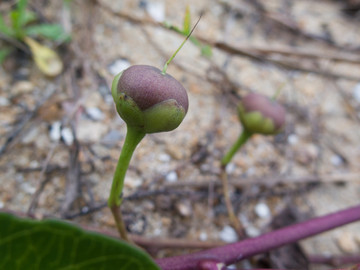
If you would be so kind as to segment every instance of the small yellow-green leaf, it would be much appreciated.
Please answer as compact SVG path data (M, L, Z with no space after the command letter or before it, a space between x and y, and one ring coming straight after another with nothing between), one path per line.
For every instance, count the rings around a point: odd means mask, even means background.
M191 29L191 18L190 9L188 5L186 8L183 24L183 33L184 35L188 35L190 33Z
M33 56L33 58L36 64L41 71L46 75L52 77L54 77L58 75L62 72L63 68L63 64L60 58L57 53L53 50L47 47L42 45L36 41L28 37L24 37L24 42L29 46Z

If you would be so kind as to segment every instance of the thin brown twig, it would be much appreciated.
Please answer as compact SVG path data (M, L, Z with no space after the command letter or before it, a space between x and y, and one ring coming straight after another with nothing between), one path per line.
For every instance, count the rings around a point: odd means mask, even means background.
M29 215L33 214L34 211L38 204L38 200L46 185L51 179L52 178L45 177L46 172L49 164L56 148L58 144L54 144L49 151L41 170L39 178L39 184L33 196L29 206L28 209L27 214Z
M227 210L229 218L231 224L235 230L239 238L243 238L245 234L244 228L235 214L233 206L230 198L229 189L228 179L227 174L225 170L225 167L222 167L221 176L223 192L225 203Z
M345 182L360 182L360 173L342 173L338 174L319 175L297 176L285 176L263 177L240 177L235 180L229 180L229 185L236 187L243 187L249 185L259 184L272 185L283 183L290 183L294 184L299 183L299 184L306 183L313 183L320 182L324 183ZM201 188L208 187L208 185L212 184L220 187L221 183L216 176L214 179L204 181L200 180L194 181L191 180L187 181L182 181L170 183L170 182L163 183L163 188L170 187L176 188L179 187L194 187Z

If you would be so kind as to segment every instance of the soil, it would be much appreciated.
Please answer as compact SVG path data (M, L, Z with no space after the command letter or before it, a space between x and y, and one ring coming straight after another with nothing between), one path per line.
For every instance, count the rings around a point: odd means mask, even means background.
M40 40L60 53L65 69L57 78L48 78L39 71L28 53L16 49L0 68L0 208L20 213L29 212L37 218L53 217L68 219L77 224L115 232L114 222L106 204L114 171L126 133L126 125L116 113L109 88L114 75L130 65L145 64L161 68L185 38L165 25L171 25L182 28L185 11L188 4L193 23L203 14L193 35L200 43L211 47L212 57L203 56L200 47L189 40L166 71L181 82L188 92L190 105L188 113L182 124L173 132L147 135L135 152L126 179L122 209L130 232L147 238L184 239L204 244L236 241L237 237L228 219L219 178L220 159L242 132L235 106L245 94L255 91L271 97L280 90L278 101L287 108L286 129L276 136L255 135L236 155L227 168L230 184L231 197L235 210L249 238L271 230L275 219L278 227L329 213L357 204L360 196L360 58L359 1L285 1L281 0L261 1L202 0L196 1L116 1L106 0L72 1L70 10L60 1L31 0L30 6L41 18L61 24L71 35L71 41L62 45ZM313 264L307 259L312 256L340 256L360 253L360 222L302 241L299 245L242 263L243 268L262 265L298 269L330 269L325 265ZM155 248L151 253L158 257L187 252L191 249ZM6 14L13 1L2 1L0 5L0 14ZM295 264L276 264L290 260ZM0 47L8 44L0 38Z

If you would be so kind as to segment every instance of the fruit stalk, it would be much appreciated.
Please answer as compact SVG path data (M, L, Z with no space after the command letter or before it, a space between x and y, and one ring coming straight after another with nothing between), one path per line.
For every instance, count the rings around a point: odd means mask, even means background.
M146 134L128 126L127 129L127 134L125 140L118 162L114 175L111 189L110 194L108 201L108 205L111 210L115 220L117 229L119 233L124 240L129 241L129 239L127 235L126 228L123 221L122 216L120 209L121 204L122 200L121 196L124 184L124 180L132 156L135 149L140 142Z

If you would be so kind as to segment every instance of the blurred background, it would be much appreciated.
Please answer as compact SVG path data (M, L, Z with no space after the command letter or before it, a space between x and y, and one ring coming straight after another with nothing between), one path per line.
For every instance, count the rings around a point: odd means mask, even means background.
M110 86L114 76L132 64L146 64L161 68L177 48L202 13L201 19L191 38L169 66L167 72L181 82L188 92L190 104L188 114L179 128L169 133L147 135L136 150L125 181L123 211L130 233L144 238L165 239L171 248L154 245L151 250L155 257L190 251L192 247L206 247L220 243L237 241L238 237L230 225L223 197L219 175L221 158L240 134L241 126L237 117L236 105L244 94L258 92L270 97L280 90L278 100L287 110L285 131L273 137L255 135L237 154L227 168L233 206L249 238L270 230L357 204L360 196L360 30L360 1L300 0L239 1L233 0L165 1L157 0L117 1L105 0L71 1L33 0L23 1L1 0L0 7L0 208L18 213L29 213L37 218L54 217L67 219L84 226L115 232L114 222L106 204L114 171L126 133L126 126L117 114L111 97ZM242 267L254 266L300 269L329 269L329 265L314 262L336 263L336 255L349 257L360 252L360 224L355 223L245 262ZM180 240L186 240L185 249Z

